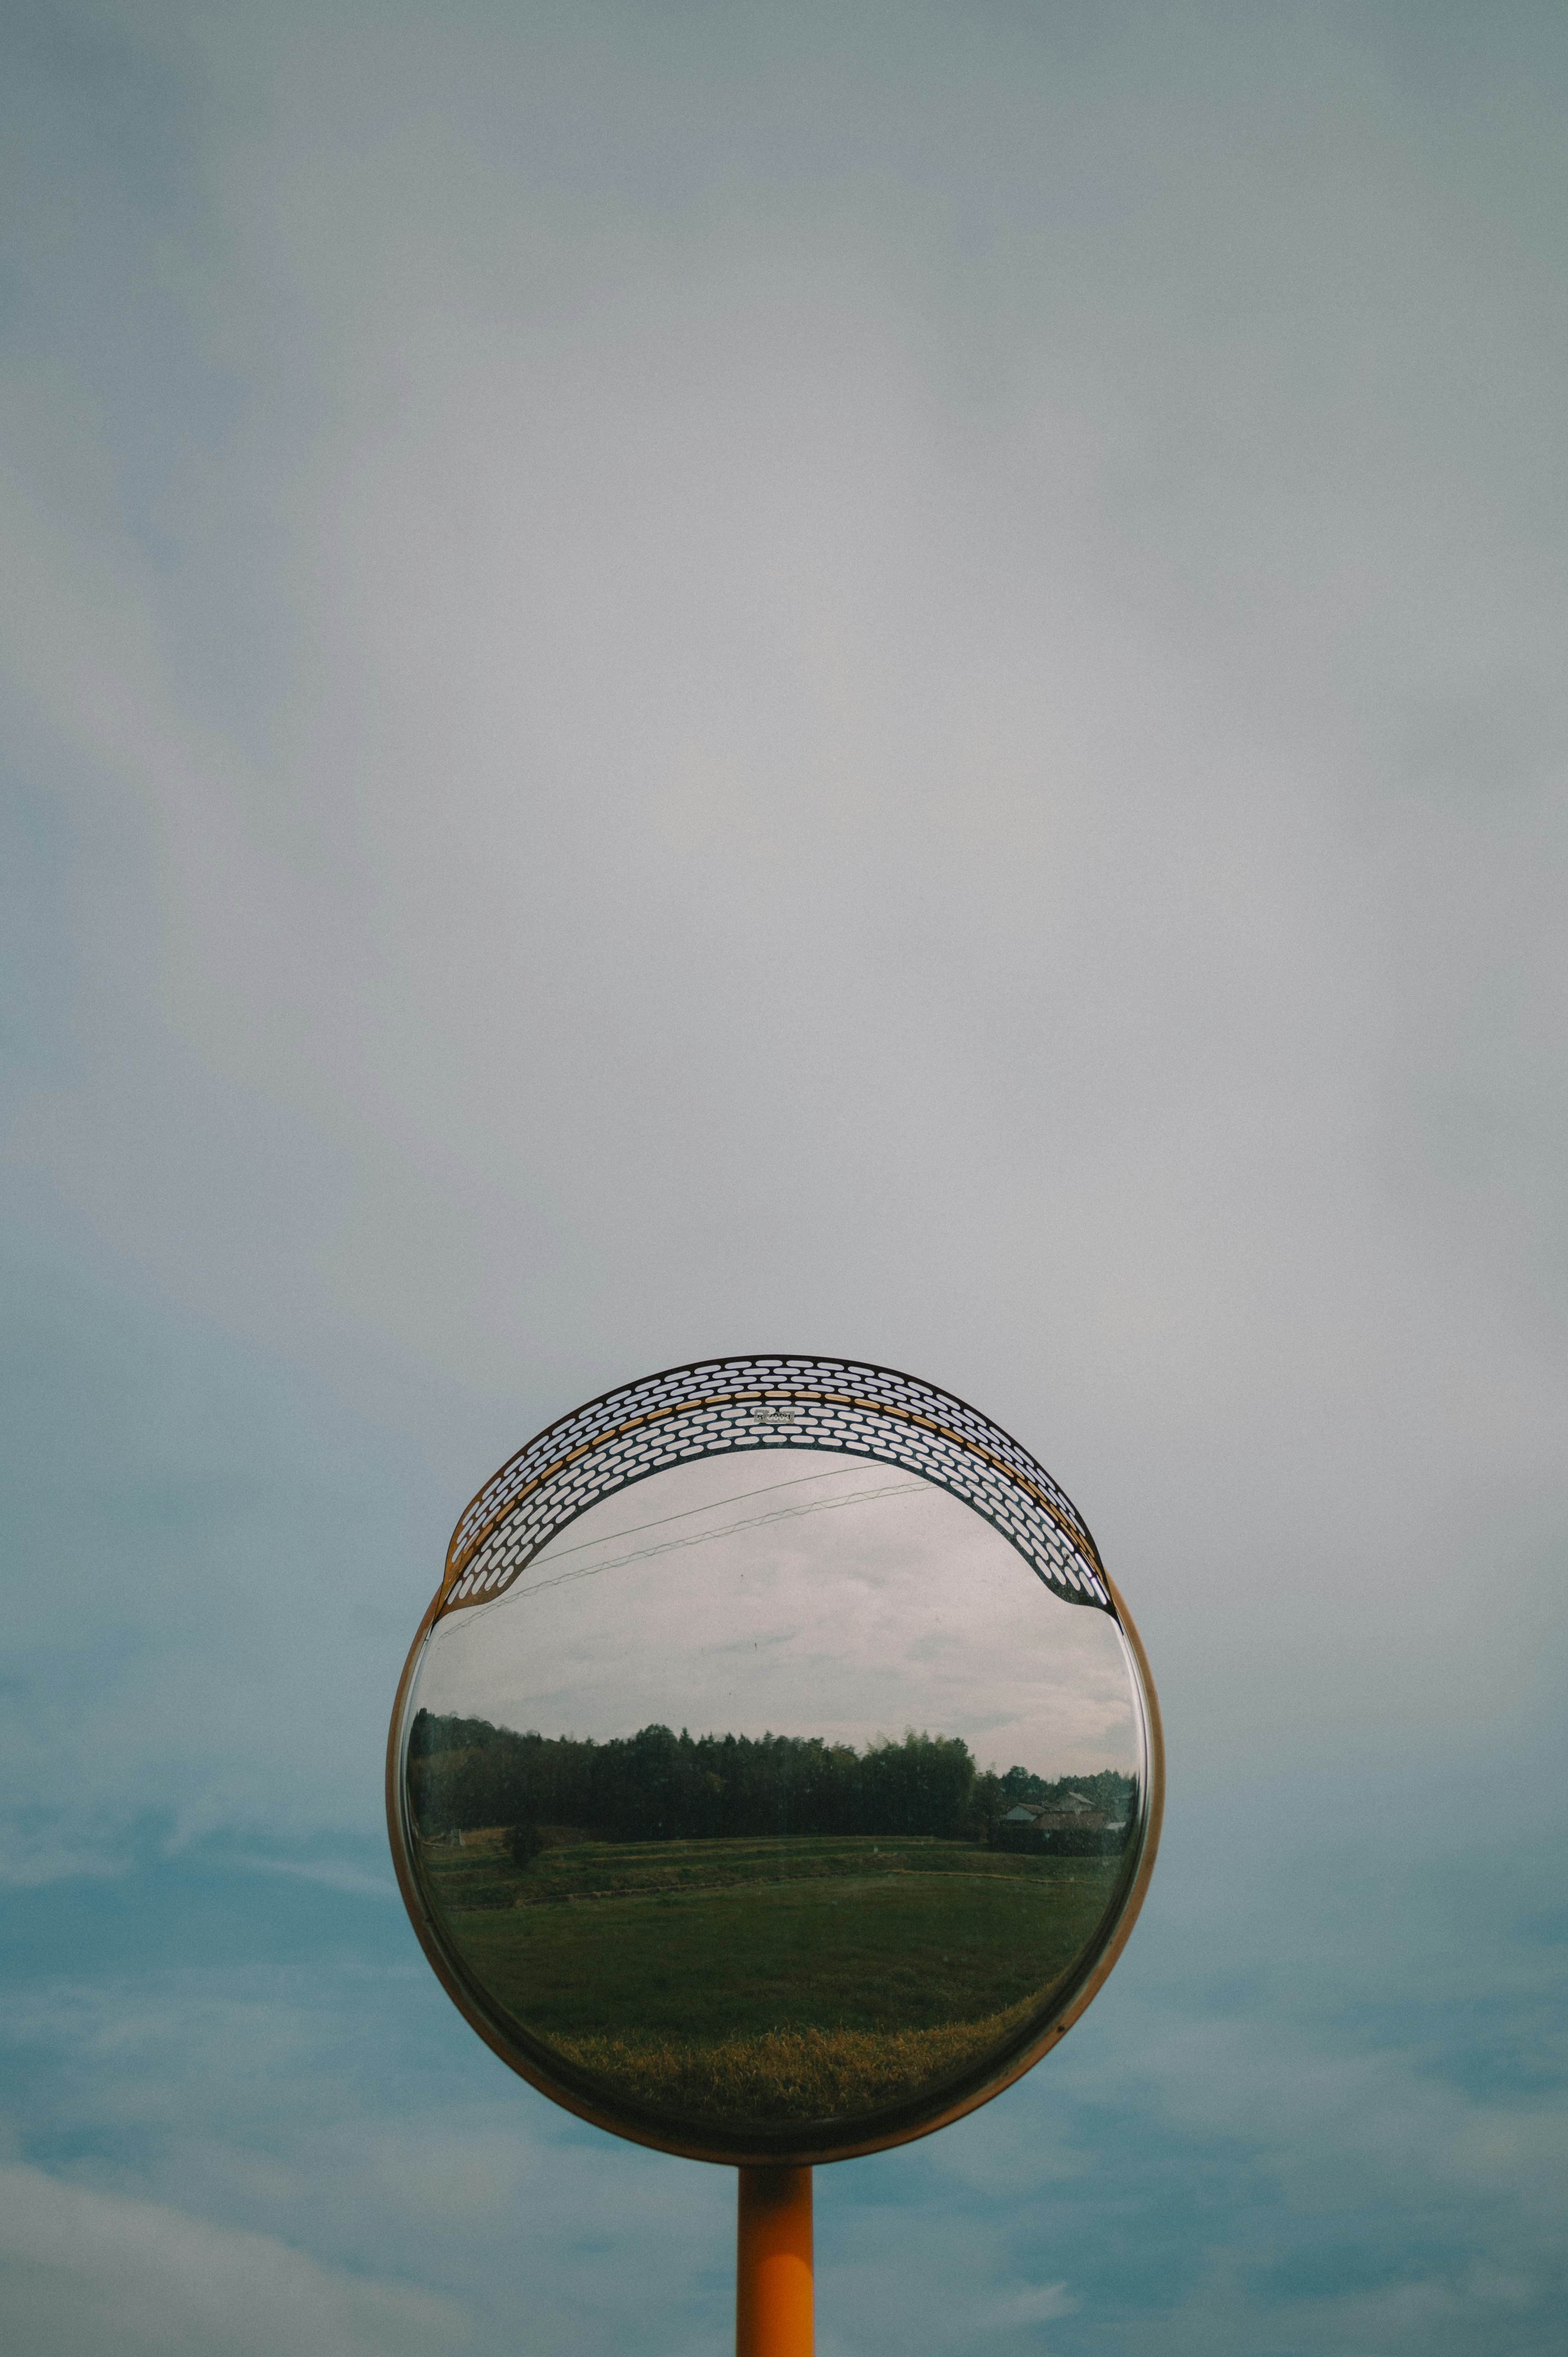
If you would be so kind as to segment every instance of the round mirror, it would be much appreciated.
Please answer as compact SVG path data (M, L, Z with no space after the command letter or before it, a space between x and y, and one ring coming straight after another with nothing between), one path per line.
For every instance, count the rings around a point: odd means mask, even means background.
M628 1386L553 1426L497 1475L465 1514L400 1687L389 1753L389 1813L403 1891L432 1963L472 2023L518 2072L573 2110L642 2142L713 2160L808 2161L866 2151L928 2131L1001 2090L1059 2037L1108 1972L1151 1869L1161 1787L1157 1713L1141 1648L1080 1517L1019 1445L959 1402L911 1379L841 1361L773 1359L711 1362Z

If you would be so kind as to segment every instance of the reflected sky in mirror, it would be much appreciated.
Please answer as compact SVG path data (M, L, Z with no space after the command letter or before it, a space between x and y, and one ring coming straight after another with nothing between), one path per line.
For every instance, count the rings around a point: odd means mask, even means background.
M1131 1680L1122 1635L1110 1615L1055 1598L1013 1547L966 1504L921 1477L859 1458L794 1449L705 1458L650 1478L592 1508L550 1543L501 1598L453 1613L435 1626L417 1677L419 1706L602 1741L657 1722L703 1732L805 1734L859 1747L912 1726L966 1740L980 1765L1020 1763L1047 1780L1111 1769L1135 1774L1139 1754Z

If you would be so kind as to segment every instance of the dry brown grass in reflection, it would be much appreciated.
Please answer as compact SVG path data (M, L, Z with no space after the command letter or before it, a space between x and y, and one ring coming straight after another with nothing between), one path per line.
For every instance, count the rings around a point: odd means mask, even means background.
M767 2121L847 2117L873 2111L958 2073L998 2047L1032 2010L1033 1999L989 2020L925 2030L775 2029L709 2041L675 2039L633 2041L615 2037L558 2038L552 2042L563 2058L610 2084L618 2093L663 2110L714 2118Z

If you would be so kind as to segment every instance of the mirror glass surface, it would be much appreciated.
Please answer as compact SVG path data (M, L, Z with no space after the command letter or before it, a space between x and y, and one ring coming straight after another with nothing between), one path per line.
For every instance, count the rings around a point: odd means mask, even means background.
M540 1552L504 1594L436 1620L420 1653L403 1711L402 1753L409 1862L448 1959L500 2035L575 2078L606 2106L635 2106L696 2141L708 2130L854 2123L971 2080L1049 2022L1107 1943L1127 1893L1141 1835L1146 1737L1139 1685L1124 1638L1111 1613L1062 1601L980 1513L926 1478L856 1457L794 1448L701 1458L654 1475L588 1509Z

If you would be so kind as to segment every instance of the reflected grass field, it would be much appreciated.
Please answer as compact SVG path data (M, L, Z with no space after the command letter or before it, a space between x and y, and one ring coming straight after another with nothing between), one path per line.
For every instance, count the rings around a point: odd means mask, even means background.
M519 2024L618 2092L701 2118L827 2118L896 2100L965 2069L1001 2043L1072 1969L1098 1926L1119 1877L1117 1859L1000 1857L963 1844L882 1837L576 1845L547 1851L523 1869L511 1865L501 1831L469 1835L462 1850L422 1844L421 1870L449 1938L472 1975Z

